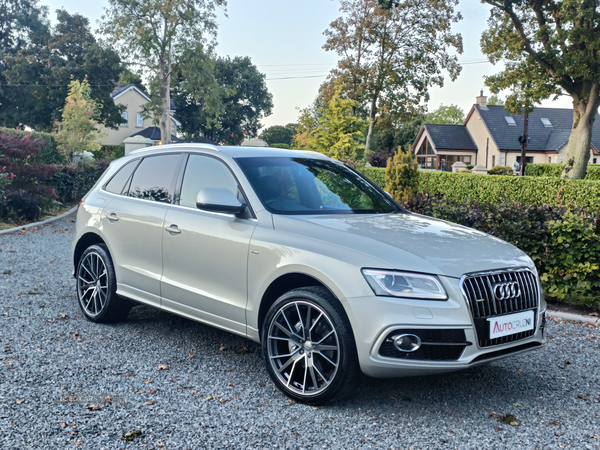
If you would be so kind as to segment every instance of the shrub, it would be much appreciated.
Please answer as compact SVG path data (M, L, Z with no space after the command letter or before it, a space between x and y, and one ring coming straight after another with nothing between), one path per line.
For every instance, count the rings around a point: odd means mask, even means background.
M108 166L108 161L104 161L92 162L84 164L61 166L49 181L49 183L55 190L61 202L68 204L72 204L78 202L87 193L100 177Z
M94 150L91 152L93 155L95 160L106 160L111 161L125 156L125 145L102 145L99 150Z
M561 175L563 164L555 163L546 163L544 164L530 164L526 165L525 172L526 176L545 177L554 177L559 178ZM600 164L588 164L585 180L600 180Z
M277 143L273 144L268 145L272 148L290 149L290 147L288 144L282 143Z
M488 171L488 175L513 175L514 173L513 169L509 167L505 166L494 166L493 168Z
M418 164L410 153L404 153L399 149L395 156L389 159L387 165L385 174L387 183L385 189L396 201L403 202L411 198L418 191L419 183L419 175Z
M600 304L600 220L579 208L569 212L568 208L545 205L524 205L518 202L482 203L472 200L461 202L447 198L442 195L417 194L405 205L409 210L468 226L490 234L511 243L525 252L532 258L540 275L542 286L547 295L561 301L567 299L572 295L574 303L599 308Z
M372 167L377 167L386 168L389 159L394 157L394 152L383 151L382 152L374 153L369 156L369 162Z
M470 170L474 168L475 166L471 164L469 164L465 167Z
M2 132L13 134L21 138L27 136L33 139L41 139L43 142L39 156L37 158L37 162L47 164L62 164L66 162L64 155L57 147L57 144L52 134L43 132L31 132L18 130L7 128L0 128Z
M383 189L385 189L386 185L386 168L370 167L362 167L357 170L361 173Z

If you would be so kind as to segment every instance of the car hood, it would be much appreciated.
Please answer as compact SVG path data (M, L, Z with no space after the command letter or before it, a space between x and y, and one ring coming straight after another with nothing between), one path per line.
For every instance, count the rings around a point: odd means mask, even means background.
M388 264L390 268L458 277L466 273L512 267L533 266L530 258L520 250L505 241L467 227L421 215L409 213L378 215L353 215L273 216L274 227L279 231L288 232L319 240L330 245L344 246L378 259Z

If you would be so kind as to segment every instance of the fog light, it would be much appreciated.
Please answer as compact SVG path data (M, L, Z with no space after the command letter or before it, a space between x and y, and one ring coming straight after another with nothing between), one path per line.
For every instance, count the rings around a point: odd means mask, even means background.
M413 352L419 349L421 345L421 340L418 336L411 334L405 334L401 335L398 335L391 338L393 342L396 349L402 352Z

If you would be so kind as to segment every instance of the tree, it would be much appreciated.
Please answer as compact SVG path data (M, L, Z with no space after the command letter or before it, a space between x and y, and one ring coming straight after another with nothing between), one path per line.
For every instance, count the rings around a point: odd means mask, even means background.
M280 125L276 125L266 128L258 137L270 144L286 144L289 146L291 146L299 124L291 123L284 126Z
M430 113L426 115L425 119L425 123L438 124L446 124L463 125L465 117L464 111L456 105L452 104L448 106L441 104L439 108Z
M518 89L507 97L505 108L513 113L521 105L535 103L547 98L565 93L573 98L573 124L562 174L565 178L585 178L589 158L592 128L600 103L600 18L597 1L585 0L577 2L571 0L558 2L552 1L482 0L492 6L488 27L481 39L482 49L492 63L505 61L505 70L487 79L486 84L495 92L521 85L524 89Z
M312 119L307 111L301 116L297 134L294 143L299 144L304 140L305 144L301 148L317 151L325 154L332 158L352 164L362 159L364 150L364 132L365 122L351 113L356 102L350 99L341 98L341 87L337 87L333 96L325 108L321 108L319 121Z
M86 78L81 82L75 80L70 83L69 87L69 91L62 114L62 120L56 124L56 139L59 149L63 151L68 158L68 156L83 155L83 151L95 151L100 149L100 145L97 142L98 136L98 132L95 128L97 122L94 118L98 116L99 110L98 105L90 96L91 89L87 80Z
M495 95L490 96L487 101L487 104L491 106L497 105L500 106L504 106L504 102L505 103L503 99L497 95L493 94Z
M211 61L210 55L206 55L197 63L184 65L178 76L178 83L174 88L174 97L177 107L176 117L182 122L181 131L191 139L207 138L215 142L239 146L245 136L256 136L260 126L260 119L271 114L273 105L272 96L267 89L264 76L251 62L250 57L220 58ZM197 50L196 55L201 54Z
M123 68L116 52L97 41L91 31L88 19L78 14L71 15L64 10L57 10L57 23L54 28L50 28L45 17L40 18L39 22L47 28L40 28L21 44L19 50L3 53L2 82L6 87L0 95L2 106L0 116L4 125L11 127L26 125L39 130L51 130L55 121L60 120L63 104L68 92L69 84L73 79L82 81L86 76L91 87L90 96L102 107L97 119L106 126L116 128L121 121L121 108L114 104L111 94Z
M402 152L400 146L393 158L388 159L386 170L386 191L390 193L395 200L399 202L405 202L413 197L414 194L418 192L419 179L418 164L414 159L410 152Z
M442 71L446 70L453 81L461 71L457 58L447 51L452 48L462 54L462 40L460 35L451 33L451 24L457 22L461 17L454 9L459 0L406 0L390 2L389 8L381 8L376 0L341 0L340 10L344 15L333 22L325 33L327 40L324 49L336 52L341 58L335 71L335 78L339 78L350 98L358 102L357 106L365 105L368 112L369 125L365 148L370 151L374 128L380 115L394 115L401 116L406 113L415 113L420 103L428 100L428 88L434 85L443 86L444 78Z
M183 53L194 49L206 41L206 35L214 36L216 25L215 9L226 4L226 0L109 0L102 29L106 37L118 47L121 54L133 65L137 65L158 81L160 104L160 117L159 121L163 143L170 143L171 134L169 113L170 103L171 76L182 60Z

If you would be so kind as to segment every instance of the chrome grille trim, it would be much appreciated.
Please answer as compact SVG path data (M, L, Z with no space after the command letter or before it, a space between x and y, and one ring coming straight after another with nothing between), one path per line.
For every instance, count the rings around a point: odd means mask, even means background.
M529 268L515 268L466 274L460 279L460 288L468 305L478 338L479 347L490 347L520 340L534 335L537 327L537 323L533 330L494 339L487 339L488 333L486 327L488 318L530 310L538 311L540 299L540 290L536 276ZM518 296L499 301L494 294L494 285L500 283L514 283L518 284L520 292ZM537 314L533 315L537 321Z

